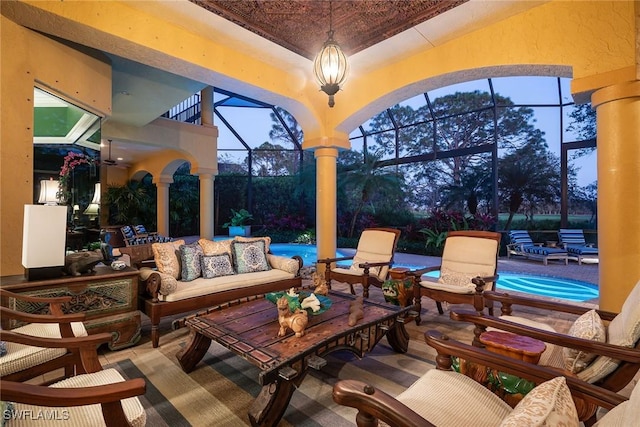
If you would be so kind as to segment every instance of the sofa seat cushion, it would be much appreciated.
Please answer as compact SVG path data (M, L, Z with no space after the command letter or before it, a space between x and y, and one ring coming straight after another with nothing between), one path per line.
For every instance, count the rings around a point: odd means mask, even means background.
M59 426L71 427L76 426L105 426L100 404L65 408L57 408L61 411L65 410L69 417L54 417L48 418L44 421L35 417L18 417L11 419L10 426ZM78 375L58 382L49 387L53 388L69 388L90 387L123 382L124 378L114 369L108 369L94 373ZM122 404L125 415L132 427L140 427L146 425L146 413L142 405L137 397L122 399ZM56 408L45 407L19 403L14 403L14 409L19 413L27 413L38 414L50 412Z
M178 281L176 289L173 293L166 295L159 295L161 301L171 302L210 294L218 292L236 289L242 287L259 285L281 280L294 279L295 275L282 270L274 269L270 269L272 270L218 277L211 279L205 279L201 277L189 282Z
M21 371L44 363L62 356L68 351L63 348L46 348L30 346L11 342L6 342L7 354L0 359L0 376L4 376L13 373ZM13 329L12 332L38 337L51 338L61 338L58 324L45 324L34 323ZM82 322L72 322L72 329L75 336L87 336L87 332Z

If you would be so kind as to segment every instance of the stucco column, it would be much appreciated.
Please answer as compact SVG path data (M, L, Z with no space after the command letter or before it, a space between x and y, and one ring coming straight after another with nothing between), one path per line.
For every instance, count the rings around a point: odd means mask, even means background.
M592 105L597 111L598 181L598 225L600 309L618 312L628 294L640 278L640 80L606 87L595 92L592 96Z
M317 165L316 172L317 191L316 196L316 233L318 258L334 258L336 253L337 213L337 162L338 150L335 148L321 148L315 150L315 156Z
M203 174L199 174L200 188L200 236L203 238L213 240L214 234L214 176L211 174L205 173Z
M173 180L171 177L161 177L161 179L155 183L157 191L157 231L160 236L170 236L169 229L169 187Z
M214 125L214 110L213 106L214 94L214 87L209 86L201 90L201 121L202 125Z

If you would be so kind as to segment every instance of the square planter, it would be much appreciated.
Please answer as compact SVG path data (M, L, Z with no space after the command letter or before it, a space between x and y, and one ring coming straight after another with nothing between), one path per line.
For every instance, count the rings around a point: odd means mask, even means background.
M233 237L234 236L238 236L249 237L251 233L251 228L250 224L245 226L229 226L229 236Z

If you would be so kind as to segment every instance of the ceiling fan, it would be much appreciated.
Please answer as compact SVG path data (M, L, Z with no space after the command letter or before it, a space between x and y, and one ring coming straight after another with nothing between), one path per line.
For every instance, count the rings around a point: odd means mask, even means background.
M108 152L108 158L103 160L102 159L102 163L108 166L118 165L117 164L117 162L111 158L111 151L112 141L110 138L108 141L109 145Z

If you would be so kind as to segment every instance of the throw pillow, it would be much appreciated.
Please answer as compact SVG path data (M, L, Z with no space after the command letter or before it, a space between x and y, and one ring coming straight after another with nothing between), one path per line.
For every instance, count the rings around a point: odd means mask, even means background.
M257 241L249 242L234 241L232 244L232 251L235 270L238 274L271 270L266 258L265 243L262 239Z
M235 274L232 264L230 254L226 253L223 253L218 255L204 256L202 266L202 274L205 279L207 279Z
M606 340L606 329L599 315L595 309L586 312L575 320L568 332L570 336L604 343ZM574 373L581 372L598 355L588 352L566 347L563 350L563 357L565 368Z
M179 248L180 246L185 244L185 241L181 239L176 241L163 243L153 243L152 248L154 256L154 260L157 268L161 273L169 274L176 280L180 278L180 262L178 254Z
M202 247L203 251L203 255L207 256L212 255L216 255L220 254L225 253L231 254L231 247L232 239L227 239L218 241L214 241L206 239L199 239L198 244Z
M359 267L359 265L368 262L373 262L375 261L367 260L357 255L353 257L352 263L350 269L362 273L364 272L364 269ZM377 267L372 267L368 270L370 275L379 276L381 267L379 266ZM376 261L379 262L383 262L381 261Z
M514 409L501 423L499 427L518 427L522 426L533 427L548 427L557 426L570 427L579 427L579 421L576 409L564 377L556 377L537 386L522 399Z
M191 281L201 276L202 272L202 248L198 243L190 245L182 245L179 247L181 263L181 281Z
M7 353L6 342L2 341L0 341L0 357L5 356Z
M440 269L440 276L438 282L443 284L457 286L465 287L475 291L475 286L471 280L478 276L482 276L481 274L463 273L458 272L449 269L445 267Z
M282 270L295 275L297 274L300 267L299 262L295 259L287 257L267 254L267 259L270 266L276 269Z
M244 242L248 242L263 241L265 245L265 252L269 254L270 250L271 238L267 236L265 237L251 237L235 236L233 241Z

